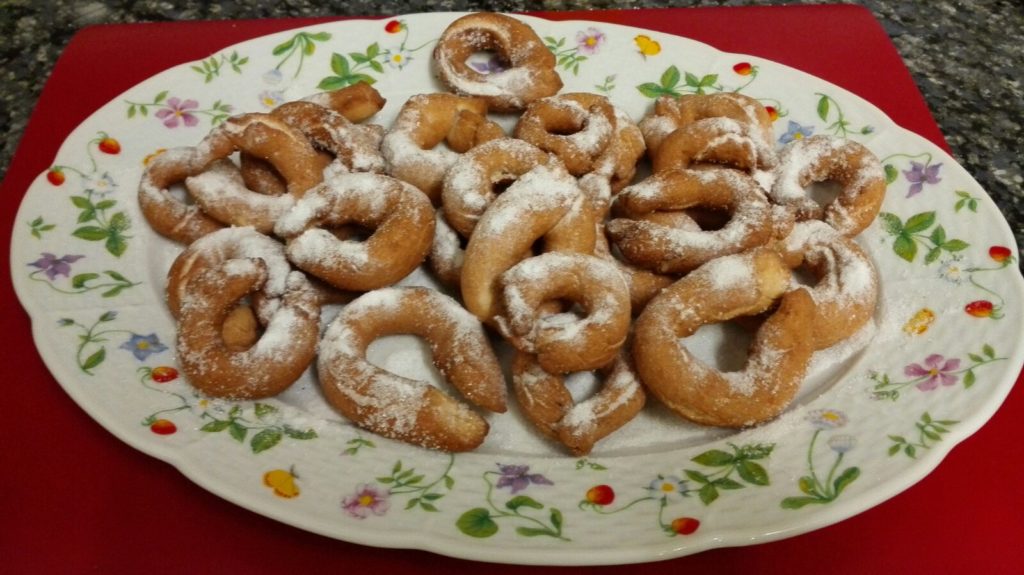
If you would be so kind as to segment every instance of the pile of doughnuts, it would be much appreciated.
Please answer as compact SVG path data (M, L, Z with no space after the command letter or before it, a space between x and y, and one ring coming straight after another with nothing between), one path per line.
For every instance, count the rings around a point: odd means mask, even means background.
M814 136L775 150L770 118L759 101L734 92L663 98L637 123L602 94L563 92L554 57L530 26L511 16L478 12L458 18L444 31L432 53L441 91L410 96L387 128L370 122L387 102L373 87L360 84L225 120L195 146L166 150L148 162L137 193L142 213L156 232L185 246L168 271L167 304L177 323L177 358L188 381L206 395L235 399L264 398L284 391L311 368L328 403L357 426L386 437L431 449L466 452L484 443L490 418L509 410L509 387L525 420L541 435L579 456L638 416L649 394L686 420L714 426L747 427L774 418L788 406L803 381L812 354L844 341L872 319L878 294L876 270L853 238L877 216L886 186L881 166L867 148L845 139ZM366 361L367 347L381 336L410 333L427 341L436 368L461 398L426 382L396 375ZM690 353L685 339L705 324L735 321L754 332L744 370L721 372ZM602 386L589 398L574 398L567 375L594 371ZM465 64L469 55L494 52L502 68L486 75ZM420 268L433 275L436 287L409 286L401 281ZM818 181L839 188L827 202L807 190ZM511 349L511 381L506 381L496 347ZM509 134L495 119L515 120Z

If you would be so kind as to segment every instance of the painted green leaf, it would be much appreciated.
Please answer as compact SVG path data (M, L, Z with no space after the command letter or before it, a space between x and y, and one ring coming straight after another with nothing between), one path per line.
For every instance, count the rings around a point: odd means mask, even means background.
M900 235L903 231L903 225L901 219L894 214L886 212L882 212L878 215L884 230L888 233L894 235Z
M169 92L169 91L165 90L158 93L154 99L154 104L158 104L162 102L167 96Z
M488 510L484 508L473 508L463 513L456 521L456 527L464 534L472 537L481 538L485 538L493 536L499 529L497 523L492 519Z
M856 467L849 467L841 475L834 480L833 485L834 491L837 496L854 481L860 476L860 470Z
M798 484L801 491L807 494L815 494L816 492L814 479L809 476L804 476L799 479Z
M550 513L550 520L552 525L560 532L564 521L562 512L556 508L551 508Z
M421 502L419 498L412 498L406 503L405 510L407 510L411 509Z
M382 64L376 60L370 60L368 63L372 69L378 73L384 73L384 69Z
M893 444L888 450L888 454L890 457L894 455L900 451L901 445L902 444Z
M379 44L375 42L368 47L366 51L366 54L369 59L373 59L377 57L380 53L380 49Z
M692 458L691 460L701 465L712 467L718 467L730 465L735 460L733 454L721 450L714 449L705 452Z
M450 476L445 476L444 479L445 484L446 488L450 490L454 487L455 483L455 479Z
M348 76L350 73L350 67L347 59L342 54L334 53L331 58L330 67L338 76Z
M817 106L817 113L820 119L824 121L827 120L828 115L830 106L829 100L827 96L822 96L819 100Z
M514 497L507 502L506 502L505 506L511 510L515 510L521 507L526 507L536 509L541 509L545 506L541 503L528 496L522 495Z
M942 247L935 247L930 249L929 249L924 260L924 264L930 264L938 260L942 253Z
M897 179L898 175L898 170L894 166L890 164L886 164L884 167L885 179L887 184L891 184Z
M317 438L317 434L313 429L304 430L300 430L285 426L284 428L284 432L289 438L300 440L307 440Z
M935 211L923 212L910 217L906 222L904 226L904 232L908 234L913 234L921 232L932 226L935 222L936 218Z
M309 38L313 39L313 40L322 42L331 39L331 34L327 32L319 32L317 33L309 34Z
M256 434L252 439L250 445L253 453L260 453L277 445L284 436L280 430L271 428L263 430Z
M291 49L294 45L296 38L294 37L274 47L272 51L272 55L277 56L282 54Z
M700 79L699 85L702 87L712 87L717 82L718 76L717 74L709 74Z
M913 459L916 458L916 447L911 444L907 444L904 449L904 453L909 457Z
M956 252L961 251L969 247L968 243L962 240L958 239L954 239L945 242L941 247L945 250L951 252Z
M248 434L248 429L241 425L236 422L232 422L228 428L229 433L231 437L240 443L244 442L246 437Z
M913 239L904 234L900 234L893 243L893 251L900 257L909 262L913 262L917 253L917 244Z
M696 482L703 484L709 483L710 479L704 474L698 471L694 470L685 470L684 472L688 478Z
M521 526L516 528L516 533L522 536L529 537L543 536L552 535L551 531L547 529L541 528L527 527Z
M321 80L317 87L320 90L331 91L340 89L350 84L345 79L335 76L328 77Z
M117 312L112 310L106 312L100 316L99 321L102 322L109 322L114 320L117 316Z
M678 84L680 77L680 72L676 66L673 65L665 70L660 79L660 85L665 88L671 90Z
M978 355L973 353L969 353L968 356L972 361L976 363L980 363L984 361L982 357Z
M780 504L783 509L793 509L791 510L799 509L809 504L818 504L826 502L816 497L786 497Z
M99 277L99 274L93 273L84 273L75 275L72 279L72 288L79 289L85 286L86 283L90 281Z
M969 370L965 373L963 382L965 388L970 388L975 384L976 380L976 376L973 370Z
M738 473L743 480L755 485L765 486L770 484L769 476L764 467L757 463L749 460L745 460L739 462L736 468Z
M219 432L224 430L228 428L231 424L231 420L218 420L205 424L199 431L210 432Z
M744 487L743 484L727 477L723 477L718 479L717 479L712 482L717 488L729 490L740 489Z
M74 236L89 241L101 241L106 239L109 233L103 228L95 226L85 226L75 230L72 234Z
M670 93L658 84L652 83L645 83L637 86L638 91L644 96L648 98L655 99L663 95Z
M74 206L80 209L92 209L93 205L91 201L87 198L83 196L71 196L70 199Z
M96 367L104 361L106 353L105 348L101 348L89 356L82 365L82 369L87 372Z
M707 483L701 487L698 493L699 498L705 505L709 505L719 497L719 493L718 490L713 483Z
M930 236L931 241L938 246L940 246L945 243L946 239L946 232L943 226L939 225L932 232Z
M112 231L107 239L105 246L108 252L119 257L124 254L127 249L127 243L121 235L115 231Z
M428 502L420 501L418 506L425 511L432 512L437 512L440 510L436 506Z
M302 48L304 55L310 56L314 54L316 47L315 43L311 41L305 41Z
M995 353L994 349L990 344L985 344L982 349L983 354L989 358L995 358Z

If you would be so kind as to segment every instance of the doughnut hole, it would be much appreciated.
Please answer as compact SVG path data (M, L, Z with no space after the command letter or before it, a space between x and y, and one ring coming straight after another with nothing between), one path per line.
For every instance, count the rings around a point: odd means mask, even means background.
M834 180L826 180L819 182L814 182L806 187L807 197L817 204L822 212L836 201L841 191L842 187L840 183Z

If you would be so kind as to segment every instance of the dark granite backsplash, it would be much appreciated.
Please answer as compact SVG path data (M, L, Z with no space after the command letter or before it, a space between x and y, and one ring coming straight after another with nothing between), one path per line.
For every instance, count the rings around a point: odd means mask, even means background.
M891 37L922 92L957 159L991 195L1010 222L1019 246L1024 245L1024 90L1019 79L1024 57L1024 6L1017 0L939 1L917 0L863 0ZM335 0L331 1L273 0L202 2L198 1L0 0L0 175L5 173L46 78L65 45L79 28L94 24L152 21L348 15L382 15L411 12L488 10L505 11L701 6L729 6L795 3L731 0L678 1L644 0L512 1L414 0Z

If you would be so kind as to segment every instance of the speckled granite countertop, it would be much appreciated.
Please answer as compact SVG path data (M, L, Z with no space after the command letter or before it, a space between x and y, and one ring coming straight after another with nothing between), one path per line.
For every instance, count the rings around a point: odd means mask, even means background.
M1016 235L1019 247L1024 245L1024 90L1019 79L1019 68L1024 59L1024 6L1015 0L940 1L922 0L862 0L888 32L923 94L958 161L975 177L1000 206ZM4 0L0 18L0 174L5 174L44 82L61 51L78 29L93 24L153 21L347 15L379 15L424 11L605 9L696 6L728 6L795 3L733 0L674 1L650 0L607 0L547 1L383 0L272 0L204 2L197 1L59 0Z

